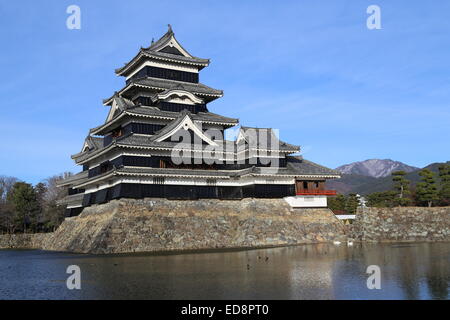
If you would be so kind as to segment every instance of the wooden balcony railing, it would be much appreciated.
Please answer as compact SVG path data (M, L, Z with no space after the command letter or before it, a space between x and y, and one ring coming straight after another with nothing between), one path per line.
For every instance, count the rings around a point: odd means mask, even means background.
M324 195L333 196L337 194L336 190L328 190L310 189L306 189L304 190L300 190L296 192L296 195Z

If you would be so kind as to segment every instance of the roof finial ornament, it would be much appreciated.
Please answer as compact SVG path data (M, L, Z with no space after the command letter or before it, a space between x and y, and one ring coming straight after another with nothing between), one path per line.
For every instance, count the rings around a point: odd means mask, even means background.
M168 33L173 33L173 31L171 25L172 24L168 24Z
M152 37L151 44L155 43L154 42L154 37Z

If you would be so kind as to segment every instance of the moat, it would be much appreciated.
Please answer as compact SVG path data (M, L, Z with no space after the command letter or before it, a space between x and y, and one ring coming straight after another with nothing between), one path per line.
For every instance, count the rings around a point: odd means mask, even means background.
M85 255L34 250L0 250L0 299L450 299L450 242L440 243L406 243L338 245L326 244L303 245L290 247L243 251L203 252L176 254L165 254ZM66 286L66 268L70 265L78 265L81 270L81 290L68 290ZM368 276L365 269L370 265L378 265L381 270L381 289L368 290L366 283Z

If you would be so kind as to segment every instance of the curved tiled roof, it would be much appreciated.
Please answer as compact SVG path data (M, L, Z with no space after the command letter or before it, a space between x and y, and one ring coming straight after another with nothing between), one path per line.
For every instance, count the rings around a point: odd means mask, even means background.
M93 136L90 137L92 142L94 146L94 149L98 149L103 147L103 138L99 137L91 137Z
M240 130L244 132L244 138L248 143L248 134L246 137L245 133L250 134L249 131L252 130L255 132L257 140L255 146L256 147L262 149L275 150L271 148L275 145L275 149L284 150L290 150L294 152L300 151L300 147L295 145L290 144L283 141L278 138L272 128L255 128L251 127L241 126Z
M92 183L96 183L104 179L108 179L112 176L116 176L120 175L125 176L157 176L188 177L209 177L227 179L248 175L250 175L255 171L255 167L253 167L237 170L211 170L189 169L160 168L130 167L120 167L99 175L90 178L80 182L75 186L78 187Z
M72 158L78 163L83 162L95 155L118 146L134 148L143 148L166 149L171 149L175 147L179 147L184 149L188 148L192 148L193 151L200 150L192 146L180 144L179 142L167 141L163 141L159 142L154 140L154 136L137 134L131 133L117 138L109 145L96 150L73 155ZM225 151L235 153L238 151L244 151L239 149L234 140L230 151L229 146L224 144L225 142L214 141L219 144L215 147L218 148L223 147ZM279 147L272 150L278 150L282 152L292 153L298 151L292 145L280 143ZM177 122L175 119L170 127L175 126ZM263 145L262 144L261 149L267 149L267 146ZM166 129L161 129L165 132L172 128Z
M336 171L315 163L307 160L300 157L288 156L287 159L287 169L286 167L287 172L291 172L292 174L305 175L318 175L335 176L340 177L340 172Z
M210 61L209 59L205 59L193 56L185 49L182 46L176 39L173 32L170 26L169 29L160 39L153 43L147 48L141 48L137 55L122 67L115 70L116 74L121 75L125 74L127 70L132 70L142 60L149 58L155 58L153 59L168 61L176 63L186 64L198 66L200 70L201 69L209 65ZM160 51L166 47L169 43L173 39L188 55L188 56L176 54L168 52L164 52Z
M186 62L193 64L205 65L205 66L209 64L211 60L195 57L190 57L182 56L164 52L159 51L159 52L151 50L152 49L144 49L143 52L144 53L149 56L154 57L159 57L177 61Z
M202 151L199 149L194 147L194 145L184 144L179 142L173 141L163 141L159 142L154 140L156 136L139 135L133 134L132 134L118 138L115 142L117 146L136 147L145 147L167 149L177 148L184 149L191 149L194 151ZM235 150L230 150L231 153Z
M70 176L65 179L58 182L57 185L60 187L73 185L73 184L81 182L87 179L88 177L88 171L86 170Z
M87 179L81 180L76 184L79 186L88 183L96 183L104 179L119 175L130 176L165 176L188 177L210 177L227 179L249 175L256 176L284 176L293 177L300 176L304 177L337 178L341 177L338 172L327 168L307 160L305 160L300 157L288 157L288 164L286 168L276 168L252 167L236 170L212 170L163 168L141 167L125 167L115 168L108 172Z
M162 110L157 107L149 106L141 106L139 105L134 107L127 109L116 116L112 120L90 130L90 134L98 135L102 135L106 133L105 130L109 130L110 127L116 123L119 119L125 116L129 118L138 117L146 117L159 119L163 119L171 121L179 117L180 113L178 112L166 111ZM206 123L219 124L226 126L233 126L238 124L240 120L233 118L227 117L210 112L200 112L191 114L192 121L198 121ZM120 118L119 116L122 114Z
M81 207L84 195L84 193L77 193L79 194L69 195L67 196L62 199L57 201L57 205L65 205L75 207ZM78 182L81 183L81 182L82 181Z
M160 91L164 91L168 89L181 88L196 95L198 95L213 98L223 97L223 92L224 91L212 88L201 83L195 83L183 82L172 80L156 78L145 77L143 78L135 79L129 82L124 88L120 90L119 94L124 95L130 88L138 88L140 87ZM103 100L104 105L108 105L112 102L115 95Z
M178 63L197 66L199 70L209 65L210 62L209 59L192 58L163 52L159 52L149 51L141 48L137 55L130 61L120 68L115 69L115 73L118 75L125 75L127 70L132 70L141 63L141 62L150 58L169 62Z
M77 163L81 163L95 156L108 151L116 147L140 148L161 149L172 149L176 147L184 149L189 148L193 150L193 151L197 151L198 149L191 145L185 145L178 143L180 142L164 141L158 142L153 140L151 135L147 135L133 134L132 133L116 138L111 144L100 149L90 152L79 153L71 156ZM229 151L234 153L234 150Z
M128 114L145 115L168 118L169 119L174 119L179 118L180 112L165 111L160 109L156 107L146 106L138 106L128 110ZM238 119L234 118L227 117L210 112L200 112L196 113L191 113L191 116L194 121L210 122L225 123L236 124L240 121Z
M102 147L103 147L103 138L101 137L95 137L88 135L90 136L86 137L85 142L88 146L90 150L96 150Z
M254 170L254 167L244 169L236 170L210 170L188 169L157 168L140 168L122 167L124 168L117 169L116 173L124 175L128 174L133 175L139 175L143 174L154 175L158 175L187 176L207 176L222 177L226 178L235 177L251 174Z
M83 154L89 154L94 152L102 148L103 148L103 137L94 137L90 135L88 135L85 140L84 145L87 144L87 145L89 149L86 151L82 151L76 154L72 155L72 158L79 156Z

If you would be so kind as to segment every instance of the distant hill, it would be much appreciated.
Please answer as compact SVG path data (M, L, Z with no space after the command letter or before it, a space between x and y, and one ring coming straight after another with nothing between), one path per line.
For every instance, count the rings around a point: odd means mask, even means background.
M377 178L359 175L353 174L344 174L340 179L330 180L326 181L327 189L337 190L340 193L347 194L355 192L355 190L359 190L355 193L360 193L359 191L365 189L365 187L375 183L378 179Z
M336 190L340 193L346 194L353 193L364 195L376 192L391 190L393 186L391 175L378 178L355 174L343 174L342 178L334 180L327 181L327 188ZM422 169L417 169L406 174L406 178L411 181L412 186L413 186L420 181L419 171ZM424 167L438 174L438 168L441 163L434 163Z
M390 159L371 159L363 161L356 162L344 165L335 169L344 174L350 174L354 175L367 176L377 178L390 176L393 171L402 170L406 172L411 172L419 169L419 168L408 165L398 161L394 161Z

